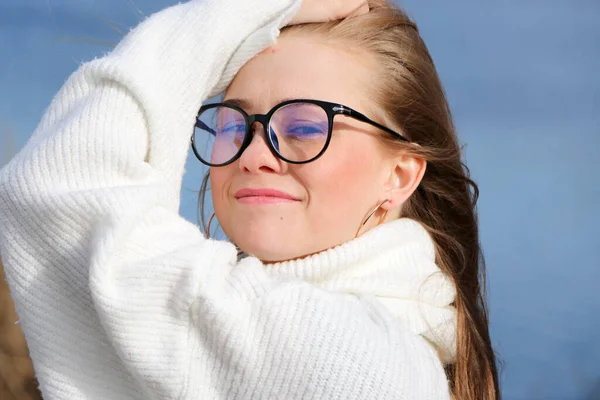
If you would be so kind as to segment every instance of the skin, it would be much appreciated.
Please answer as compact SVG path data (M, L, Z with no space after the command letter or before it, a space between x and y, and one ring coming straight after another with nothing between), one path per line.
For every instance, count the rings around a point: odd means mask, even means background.
M392 153L384 150L380 137L384 134L374 127L348 117L336 116L331 143L324 155L311 163L300 165L288 164L272 154L267 145L262 126L255 123L252 142L239 159L228 166L211 168L211 181L213 202L217 218L225 234L244 251L257 257L266 263L294 259L325 250L353 239L361 223L370 210L384 200L389 199L373 216L361 230L361 234L381 223L398 217L403 203L417 187L425 171L426 162L402 152ZM282 35L277 43L251 60L240 70L227 91L225 99L241 99L248 103L244 110L249 113L265 113L282 100L298 98L316 99L340 103L361 112L381 122L372 112L367 87L376 63L368 55L346 52L343 46L334 46L315 36ZM245 202L235 197L235 192L245 188L266 188L280 190L293 196L299 200L269 201L267 205L259 201Z

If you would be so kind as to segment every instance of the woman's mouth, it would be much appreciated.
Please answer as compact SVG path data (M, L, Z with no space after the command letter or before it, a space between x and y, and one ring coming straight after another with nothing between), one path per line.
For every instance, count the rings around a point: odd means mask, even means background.
M250 188L245 188L237 191L234 195L237 201L243 204L278 204L296 202L300 201L300 199L288 193L273 189L265 188L252 189Z

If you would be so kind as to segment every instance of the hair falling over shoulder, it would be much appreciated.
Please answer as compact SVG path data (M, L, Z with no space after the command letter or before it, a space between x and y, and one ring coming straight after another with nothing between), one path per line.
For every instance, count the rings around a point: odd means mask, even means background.
M379 69L374 72L371 95L387 123L401 130L413 143L406 143L389 138L387 145L399 151L407 151L427 161L427 169L419 188L404 205L402 216L418 220L428 229L436 245L437 264L455 283L457 290L455 305L457 313L457 355L455 363L445 366L453 397L458 400L495 400L500 398L497 367L489 333L485 289L485 266L479 241L477 211L478 187L470 177L469 170L462 161L460 149L447 99L433 61L415 23L400 9L384 0L370 0L371 11L365 15L331 23L302 25L288 28L284 33L317 34L334 43L342 42L355 51L362 51L375 58Z

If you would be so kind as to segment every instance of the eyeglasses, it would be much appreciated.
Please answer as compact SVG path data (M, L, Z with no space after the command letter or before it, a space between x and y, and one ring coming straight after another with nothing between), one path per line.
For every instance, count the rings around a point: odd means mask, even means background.
M238 159L252 141L252 127L255 122L261 123L264 129L267 145L274 154L284 161L294 164L308 163L320 157L326 150L331 140L335 115L344 115L374 126L401 140L409 142L404 136L370 119L363 114L340 104L316 100L298 99L285 101L275 106L266 114L257 114L249 115L239 106L227 102L202 106L198 113L191 141L192 148L197 158L206 165L215 167L228 165Z

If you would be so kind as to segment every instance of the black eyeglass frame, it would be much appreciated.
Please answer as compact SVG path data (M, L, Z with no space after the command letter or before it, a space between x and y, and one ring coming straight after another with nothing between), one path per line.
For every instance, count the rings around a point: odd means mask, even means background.
M191 137L191 143L192 149L196 157L203 163L212 167L226 166L236 161L250 144L252 140L253 136L251 128L255 122L259 122L263 127L267 144L272 153L282 160L292 164L305 164L314 161L323 155L328 147L333 133L334 117L337 115L344 115L376 127L388 133L401 140L409 143L411 141L399 133L383 125L376 122L359 112L341 104L318 100L308 99L295 99L282 102L276 105L266 114L254 114L250 115L237 105L228 102L210 104L202 106L198 112L195 127L202 129L206 129L198 125L200 121L198 118L202 113L210 109L220 107L225 107L233 109L241 113L244 117L246 125L246 130L243 142L238 151L229 161L219 164L213 164L202 159L197 150L195 145L194 138L194 132ZM294 103L305 103L317 105L325 111L328 117L328 133L326 141L323 148L317 155L310 159L305 161L295 161L287 159L276 150L271 136L268 132L268 129L272 115L278 110L283 107Z

